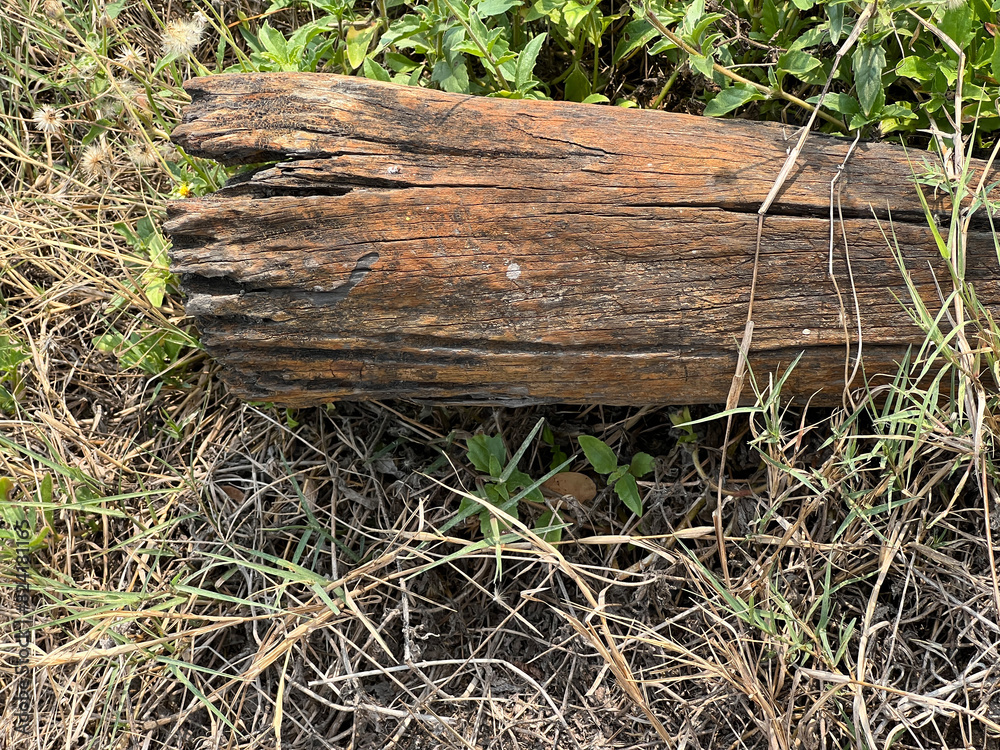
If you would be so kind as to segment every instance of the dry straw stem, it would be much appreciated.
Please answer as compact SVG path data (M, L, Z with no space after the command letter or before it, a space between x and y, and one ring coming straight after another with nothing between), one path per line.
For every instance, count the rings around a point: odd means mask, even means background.
M738 349L738 358L726 405L726 430L719 465L719 475L715 509L713 515L717 539L719 557L725 580L729 583L729 573L725 542L722 528L723 494L726 461L730 442L733 414L744 387L747 366L754 330L753 310L756 293L764 218L787 179L800 154L817 116L821 113L824 98L835 75L840 62L856 41L864 24L874 11L875 2L867 5L855 23L851 33L839 49L828 77L815 108L811 108L811 116L801 131L795 146L790 150L780 171L758 211L758 218L752 279L745 328ZM682 40L671 34L670 39L680 46ZM656 19L651 12L647 14L651 19ZM669 32L660 24L663 33ZM689 48L685 48L690 53L694 52ZM721 72L725 69L717 65ZM831 182L831 195L834 186ZM844 161L849 158L850 150Z

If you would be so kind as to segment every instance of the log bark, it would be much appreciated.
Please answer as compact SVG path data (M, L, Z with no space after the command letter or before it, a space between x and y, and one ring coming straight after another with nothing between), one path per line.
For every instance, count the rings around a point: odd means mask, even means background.
M193 99L173 137L187 152L233 165L277 162L235 177L215 195L171 203L166 229L173 238L172 259L207 348L237 395L295 407L341 399L409 398L513 404L556 402L622 404L719 403L728 393L747 314L757 227L756 214L797 136L795 128L590 105L470 97L333 75L249 74L195 78L185 85ZM836 198L835 285L828 275L831 186L851 142L813 133L763 227L750 366L761 384L801 355L782 392L837 403L859 349L854 297L860 311L864 373L881 383L923 334L908 316L906 274L932 310L941 309L934 279L947 291L952 284L927 225L912 179L931 159L881 143L862 143L846 165ZM1000 277L992 236L983 227L970 234L966 277L986 305L1000 303ZM936 212L947 212L947 201L926 189Z

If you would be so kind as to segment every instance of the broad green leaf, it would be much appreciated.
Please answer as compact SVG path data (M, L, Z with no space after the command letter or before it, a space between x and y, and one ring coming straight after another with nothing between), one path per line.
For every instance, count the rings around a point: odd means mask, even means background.
M629 473L638 478L640 478L653 471L655 464L655 459L650 455L643 452L639 452L633 456L629 469Z
M143 291L148 300L153 307L158 308L162 306L166 291L166 278L161 274L152 273L154 274L143 274Z
M142 244L138 237L134 234L125 222L119 222L114 224L114 228L124 237L131 247L138 249Z
M858 130L875 121L877 118L864 116L863 114L859 112L851 117L848 126L848 130L852 132Z
M23 362L27 361L31 357L26 348L24 342L17 338L6 334L0 334L0 377L4 377L16 375L16 368Z
M690 37L692 41L703 49L712 49L712 39L722 38L720 34L712 37L704 38L705 33L711 24L724 17L723 14L713 13L706 15L700 19L691 32Z
M595 94L588 95L583 101L583 103L588 104L599 104L610 103L610 99L606 96L602 94Z
M458 48L465 39L466 30L460 25L455 25L445 33L442 45L446 60L453 66L457 66L460 62L464 63L464 56Z
M486 488L490 490L487 494L491 501L505 506L512 502L509 488L504 484L487 484Z
M698 22L704 14L705 8L705 0L695 0L688 5L684 18L681 31L683 35L690 36Z
M795 7L802 11L807 11L811 9L815 4L815 0L793 0Z
M452 57L456 53L463 53L482 58L488 56L488 40L486 36L480 37L474 31L470 39L461 39L450 46L450 53Z
M959 48L967 48L975 35L973 31L973 12L970 4L966 2L955 3L945 3L947 9L938 25L939 29L954 41Z
M577 64L565 82L564 95L567 101L581 102L591 93L590 82L587 76L583 73Z
M897 66L895 70L897 75L924 82L932 80L936 72L936 67L920 56L913 55L904 58Z
M860 112L860 106L855 98L841 92L833 93L828 92L823 100L823 107L838 114L855 115ZM816 96L808 99L808 103L817 104L820 97Z
M607 478L607 482L609 485L615 483L629 472L629 467L626 465L619 465Z
M512 473L507 482L507 488L519 488L524 490L532 486L536 482L528 475L520 471L516 471ZM528 491L525 498L531 501L540 503L544 502L544 498L539 487L535 487Z
M830 36L832 44L837 44L843 31L844 19L844 3L836 2L830 2L826 7L827 17L829 21Z
M649 48L648 53L650 55L657 55L665 51L676 49L678 48L676 44L668 38L664 37L658 41Z
M493 479L498 479L503 472L503 469L496 456L491 455L489 459L489 474Z
M445 59L440 60L435 63L432 73L431 80L439 84L443 90L454 93L469 93L469 78L464 56L458 55L458 61L454 64Z
M561 7L565 4L565 0L537 0L532 6L525 18L528 22L547 17L551 18L557 22L561 16L560 11Z
M364 77L369 79L387 82L391 80L388 72L379 64L370 58L365 58L363 65L363 69Z
M909 103L896 103L887 105L882 108L879 113L880 117L885 118L894 118L904 120L915 120L918 116L913 112Z
M487 500L494 506L516 519L518 519L517 500L510 497L502 485L486 484L484 488ZM494 516L488 508L484 508L480 514L480 529L486 539L495 539L497 535L493 531L494 523L499 530L507 531L510 527L509 523L502 519Z
M104 6L104 12L109 18L114 19L123 11L127 3L127 0L115 0L115 2L111 2Z
M779 57L778 62L778 66L779 70L789 73L799 78L816 69L822 67L822 62L812 55L800 50L790 50Z
M863 44L856 49L853 55L854 74L859 103L865 116L870 115L880 95L884 94L881 81L882 72L885 66L885 50L881 45Z
M642 501L638 489L635 477L631 474L627 474L616 482L614 486L615 492L625 505L637 516L641 517L643 513Z
M783 19L778 11L774 0L763 0L761 11L761 25L765 40L769 40L775 36L781 29Z
M0 412L5 412L9 413L15 410L16 399L13 393L5 387L0 386Z
M601 11L597 8L598 0L592 0L587 3L582 3L575 0L564 0L559 9L564 23L570 32L575 31L579 25L589 17L594 19L599 23L602 19ZM592 43L597 40L591 39Z
M545 32L532 38L525 46L518 56L515 71L515 88L523 91L532 79L534 69L539 52L547 36Z
M657 30L644 19L635 19L624 27L613 54L613 63L617 64L621 60L629 56L636 50L645 45L658 36Z
M805 50L816 46L826 41L827 30L821 26L817 26L807 31L797 38L788 48L790 51Z
M275 58L276 62L284 61L287 55L287 47L285 38L279 31L271 27L269 23L265 21L260 28L258 38L264 49L272 54Z
M484 510L483 506L469 497L462 496L458 512L449 526L453 526L465 520L470 516L478 514ZM447 530L442 528L442 531Z
M690 66L708 78L713 78L714 68L714 60L712 56L698 55L693 54L689 56Z
M610 474L615 471L618 465L617 458L609 446L597 438L585 435L578 436L578 441L592 467L600 474Z
M751 101L763 99L766 97L752 87L741 84L737 84L724 89L707 104L703 114L707 116L718 117L727 114Z
M410 73L419 68L420 64L400 53L392 52L387 52L384 57L386 65L395 73Z
M478 471L483 474L490 474L491 457L500 464L506 462L507 455L501 436L488 436L481 434L475 436L467 441L467 455L469 460Z
M376 22L366 27L358 29L352 26L348 31L346 36L348 61L352 69L357 69L363 64L370 44L380 26Z
M102 120L92 125L91 127L81 140L81 145L85 146L96 140L107 132L108 127L102 123L107 121Z
M476 6L476 10L481 16L488 17L499 15L505 12L511 8L521 4L520 0L485 0Z
M541 536L544 541L552 543L557 543L561 541L565 524L559 515L551 511L546 511L539 517L534 531L537 533L541 532ZM541 530L549 528L546 532Z

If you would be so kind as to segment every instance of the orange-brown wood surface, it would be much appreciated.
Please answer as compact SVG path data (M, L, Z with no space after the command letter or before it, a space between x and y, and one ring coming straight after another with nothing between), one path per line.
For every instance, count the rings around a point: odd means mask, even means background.
M173 238L173 270L180 274L205 345L238 395L293 406L341 399L404 397L515 404L553 401L615 404L725 402L747 318L759 209L798 134L793 128L601 106L470 97L333 75L250 74L198 78L185 84L193 100L173 138L189 152L231 164L281 161L234 179L216 195L172 203L167 230ZM952 285L923 216L911 175L924 171L931 158L884 144L861 143L847 164L837 198L843 220L835 225L835 271L843 305L828 275L830 184L851 145L848 141L813 133L763 227L750 366L760 382L802 356L783 393L838 402L858 345L848 257L861 316L864 372L891 374L908 347L924 338L903 307L909 296L887 235L924 298L936 310L935 274L944 290ZM1000 272L991 234L971 232L967 278L987 305L1000 303Z

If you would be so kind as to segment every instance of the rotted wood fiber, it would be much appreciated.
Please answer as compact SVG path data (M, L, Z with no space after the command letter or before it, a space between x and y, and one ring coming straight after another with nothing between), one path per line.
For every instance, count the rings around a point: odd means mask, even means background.
M400 397L520 404L552 401L607 404L708 403L726 400L749 302L759 208L797 136L794 128L589 105L469 97L332 75L250 74L195 78L185 85L192 98L173 139L190 153L232 164L275 162L238 176L215 195L172 203L166 228L173 240L173 261L208 349L238 396L298 406L337 400ZM908 348L924 339L903 306L910 299L899 262L933 311L940 308L934 277L945 290L951 286L913 186L913 175L929 169L922 158L886 144L861 144L848 162L836 197L835 286L828 276L830 185L851 144L845 140L813 134L763 227L750 366L761 384L802 355L782 392L837 403L858 350L855 296L861 317L864 371L869 377L892 374ZM970 234L967 278L986 305L1000 303L1000 277L992 237L984 228ZM937 212L949 210L942 197L929 195Z

